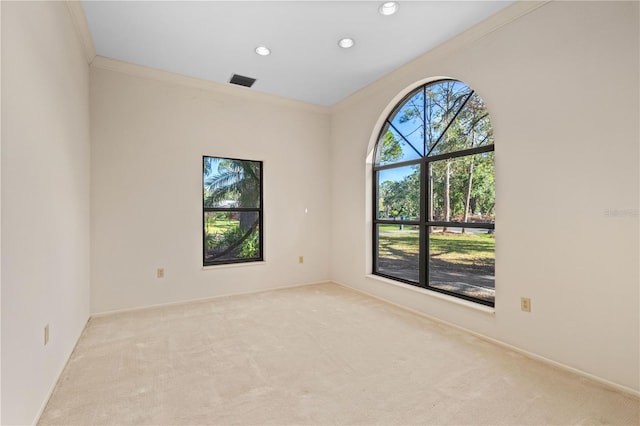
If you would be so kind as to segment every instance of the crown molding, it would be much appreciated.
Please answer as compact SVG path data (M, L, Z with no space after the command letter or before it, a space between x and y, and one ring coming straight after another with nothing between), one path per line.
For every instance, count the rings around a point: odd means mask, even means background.
M64 0L70 15L75 29L82 46L84 54L88 64L91 64L96 56L96 52L81 1L77 0Z
M97 55L91 63L91 68L108 70L141 78L149 79L208 91L246 99L255 102L262 102L280 106L288 107L315 113L324 114L328 115L331 111L329 107L313 104L256 91L250 88L205 80L184 75L143 66L125 62Z

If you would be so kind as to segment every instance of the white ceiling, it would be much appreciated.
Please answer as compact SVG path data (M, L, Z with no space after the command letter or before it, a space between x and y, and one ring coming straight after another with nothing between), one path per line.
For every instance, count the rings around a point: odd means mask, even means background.
M382 16L377 12L381 1L88 1L83 4L97 54L127 62L207 80L226 83L234 73L258 79L252 89L284 97L327 106L333 105L365 86L509 5L513 1L400 1L399 12L391 16ZM346 36L354 38L357 44L346 51L337 46L338 39ZM253 50L259 45L267 45L273 53L266 57L258 56Z

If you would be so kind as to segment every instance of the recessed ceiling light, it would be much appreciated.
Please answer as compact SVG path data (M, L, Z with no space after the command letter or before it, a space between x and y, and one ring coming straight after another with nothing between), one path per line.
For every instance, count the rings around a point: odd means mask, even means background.
M255 48L255 52L259 55L262 56L266 56L270 54L270 49L265 46L259 46Z
M379 8L379 13L386 16L391 15L392 15L398 11L399 5L397 2L393 1L389 1L382 4Z
M355 45L355 41L351 38L343 38L339 40L338 45L342 48L347 49L352 47Z

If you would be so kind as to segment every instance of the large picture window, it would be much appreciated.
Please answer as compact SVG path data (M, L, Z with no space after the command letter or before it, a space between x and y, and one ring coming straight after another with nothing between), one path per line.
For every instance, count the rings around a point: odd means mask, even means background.
M375 151L373 173L374 211L373 224L373 273L388 278L494 307L495 293L495 175L493 132L488 112L482 99L467 84L454 80L440 80L419 87L411 92L394 108L382 127Z
M205 156L203 160L203 265L212 265L258 261L263 260L263 210L262 181L262 162Z

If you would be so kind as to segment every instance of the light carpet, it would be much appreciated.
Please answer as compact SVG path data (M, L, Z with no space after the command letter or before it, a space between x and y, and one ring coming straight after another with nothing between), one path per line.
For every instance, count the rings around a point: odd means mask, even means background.
M321 284L136 311L92 319L82 336L40 420L40 424L94 425L325 424L417 424L432 425L511 424L557 425L580 424L640 424L640 400L540 362L384 302L334 284Z

